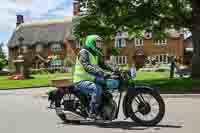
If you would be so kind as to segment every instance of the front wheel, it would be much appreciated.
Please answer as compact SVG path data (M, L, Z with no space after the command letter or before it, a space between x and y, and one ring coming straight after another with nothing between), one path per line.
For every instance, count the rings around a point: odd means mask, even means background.
M156 91L149 90L145 89L140 89L142 90L137 90L134 94L130 95L130 94L125 97L124 102L124 108L125 114L138 124L140 125L149 126L153 126L157 124L163 119L165 112L165 104L162 98L158 92Z

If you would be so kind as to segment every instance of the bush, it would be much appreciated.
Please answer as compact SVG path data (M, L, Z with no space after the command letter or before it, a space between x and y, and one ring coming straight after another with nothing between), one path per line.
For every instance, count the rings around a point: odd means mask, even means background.
M1 58L0 59L0 71L7 65L7 61L5 59Z

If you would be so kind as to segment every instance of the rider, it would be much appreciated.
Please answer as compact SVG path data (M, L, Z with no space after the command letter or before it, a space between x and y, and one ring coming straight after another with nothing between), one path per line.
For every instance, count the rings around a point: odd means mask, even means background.
M88 35L86 39L85 47L82 48L79 53L77 57L76 62L75 69L73 77L73 81L75 84L76 88L81 89L79 90L83 92L90 95L91 96L90 105L90 109L89 113L90 117L96 116L98 112L97 111L96 109L98 105L99 101L99 97L101 96L102 88L102 87L98 81L102 81L110 74L108 74L103 70L107 70L111 72L118 71L118 69L115 65L107 64L103 61L101 50L103 42L102 38L100 36L96 35Z

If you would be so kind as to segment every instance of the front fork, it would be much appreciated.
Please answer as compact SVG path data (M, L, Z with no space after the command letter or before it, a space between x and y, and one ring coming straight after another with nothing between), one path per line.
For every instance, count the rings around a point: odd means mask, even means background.
M115 119L119 118L118 117L120 107L123 93L123 86L120 86L120 90L119 88L120 92L120 94L118 102L117 113L116 111ZM125 111L124 109L124 102L125 99L127 94L128 94L129 90L130 89L128 89L125 96L123 100L123 109L124 115L126 116L125 120L126 119L128 118L128 114L127 116L126 113L124 111ZM135 90L135 84L132 84L127 87L128 88L133 88L132 90L132 92L134 88Z

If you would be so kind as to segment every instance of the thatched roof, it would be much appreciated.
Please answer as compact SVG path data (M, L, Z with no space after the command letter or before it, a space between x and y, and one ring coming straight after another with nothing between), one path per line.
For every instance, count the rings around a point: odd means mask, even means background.
M8 47L15 47L19 45L19 38L22 37L24 38L23 44L26 45L34 45L37 43L42 43L47 44L51 42L62 42L66 39L70 40L73 39L72 32L72 17L67 17L67 18L60 20L43 21L31 22L27 22L22 24L18 27L14 31L12 36L8 43Z

